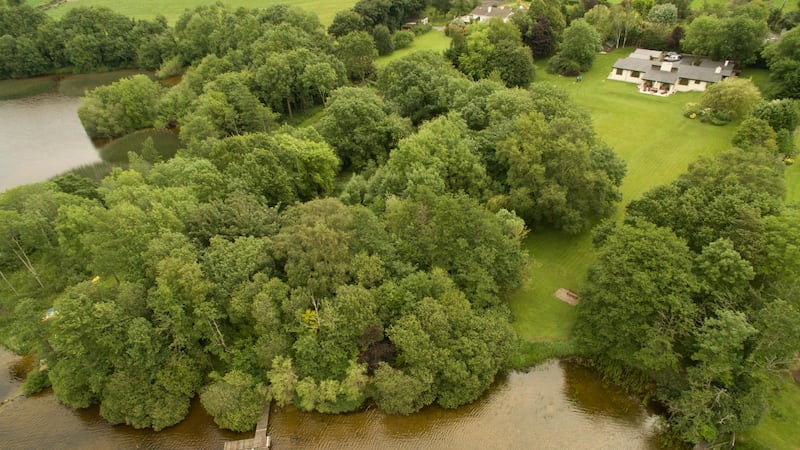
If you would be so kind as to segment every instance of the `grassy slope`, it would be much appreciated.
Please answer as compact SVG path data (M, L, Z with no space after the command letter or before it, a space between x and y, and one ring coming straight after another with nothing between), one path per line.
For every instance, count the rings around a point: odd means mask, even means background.
M573 77L561 77L546 73L546 62L537 62L537 82L551 82L569 91L576 102L591 113L598 135L613 147L628 164L628 173L622 188L625 204L653 187L670 182L686 170L689 164L699 156L714 154L727 148L736 126L715 127L682 117L682 108L685 103L699 101L699 93L676 94L669 97L659 97L640 94L633 84L605 80L614 61L627 55L631 50L618 50L605 55L599 55L590 72L583 74L583 82L577 84ZM515 314L515 327L522 337L531 340L568 340L575 318L574 310L551 296L558 287L570 288L580 293L586 270L594 258L589 232L575 237L549 231L533 231L525 243L532 256L528 279L523 287L511 296L510 304ZM616 217L622 218L621 208Z
M180 146L180 142L176 134L169 131L147 129L149 130L139 130L110 142L101 148L100 155L103 161L116 164L123 164L128 163L128 152L134 152L139 153L145 140L150 136L153 140L154 147L165 161L174 156Z
M76 0L65 3L58 7L48 10L49 15L57 18L62 16L68 11L79 6L102 6L110 8L121 14L140 19L151 19L159 15L165 16L170 23L174 23L183 12L196 6L213 4L218 0L174 0L167 2L160 0L141 0L129 1L107 0ZM269 6L280 4L288 4L300 7L307 11L311 11L317 14L323 24L330 24L338 11L349 9L355 4L357 0L223 0L222 3L231 8L265 8Z
M450 44L450 39L445 35L443 31L431 30L424 34L417 36L409 47L395 51L390 54L378 58L376 64L380 69L392 61L403 57L417 50L431 50L441 52L447 49Z
M798 433L798 418L800 418L800 385L794 382L790 376L786 375L780 377L776 376L773 380L777 390L774 395L769 410L758 425L742 434L737 443L737 448L741 443L743 448L764 449L795 449L800 448L800 437Z

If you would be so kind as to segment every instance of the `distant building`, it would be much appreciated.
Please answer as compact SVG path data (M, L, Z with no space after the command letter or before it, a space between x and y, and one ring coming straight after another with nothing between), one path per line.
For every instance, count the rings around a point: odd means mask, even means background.
M524 7L520 6L519 8L513 8L490 6L482 6L475 7L468 15L460 17L464 23L478 22L482 22L497 18L501 19L504 23L508 21L513 14L519 10L524 10Z
M676 92L704 91L708 85L715 83L734 76L734 65L732 61L715 61L698 56L690 55L683 56L672 54L666 57L673 61L664 61L665 57L663 52L644 49L637 49L626 58L619 59L614 64L608 79L628 82L637 84L641 92L662 95L669 95Z

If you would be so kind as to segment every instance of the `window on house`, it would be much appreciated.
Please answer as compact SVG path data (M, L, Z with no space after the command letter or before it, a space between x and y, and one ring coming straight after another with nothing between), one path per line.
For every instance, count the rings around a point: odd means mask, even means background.
M632 71L631 76L633 78L639 78L641 74L641 72L636 71Z
M700 80L694 80L694 84L698 85L702 83L701 82Z
M689 85L689 80L684 78L680 78L679 80L679 84L684 86Z
M623 69L617 68L616 71L616 75L623 75Z

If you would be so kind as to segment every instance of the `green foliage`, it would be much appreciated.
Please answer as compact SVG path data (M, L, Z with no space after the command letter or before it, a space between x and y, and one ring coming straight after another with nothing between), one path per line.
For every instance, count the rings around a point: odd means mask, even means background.
M715 16L702 15L691 22L686 28L686 34L681 44L685 51L695 54L708 56L716 60L736 60L738 64L751 64L755 62L760 51L767 29L766 21L753 19L742 15L723 18L719 18Z
M376 69L374 63L375 59L379 54L376 48L374 39L369 33L362 31L356 31L343 36L337 40L336 56L345 64L349 78L354 81L359 81L362 83L369 77L375 73Z
M478 23L470 25L467 29L465 38L461 43L459 38L454 37L451 47L447 54L450 59L460 70L473 79L480 79L492 76L498 76L508 87L526 86L532 81L534 72L533 61L529 50L523 46L518 28L510 23L504 23L499 20L494 20L487 23Z
M796 214L782 209L783 185L780 168L772 155L762 151L724 153L714 159L701 159L674 183L654 189L629 205L624 225L605 232L598 264L589 271L589 286L582 294L575 334L581 351L592 358L608 375L655 395L668 406L670 432L685 442L727 444L739 432L757 423L766 410L768 398L766 381L769 373L790 366L800 345L800 338L790 323L798 316L798 309L783 298L796 298L783 284L797 276L797 265L788 261L796 251L800 236L786 227ZM666 287L657 285L675 276ZM772 129L762 120L759 128ZM659 313L650 308L667 307Z
M677 22L678 16L678 9L673 3L663 3L662 4L654 5L647 14L647 20L651 22L663 25L673 25ZM645 15L641 11L640 14Z
M765 120L774 131L786 130L793 134L800 123L800 101L789 99L779 99L770 101L764 101L756 105L750 114L755 118Z
M563 75L575 75L590 69L597 53L601 50L600 37L596 30L583 19L579 19L572 22L568 28L564 31L563 39L558 52L550 61L548 68L550 71L559 73Z
M777 136L774 130L767 121L754 117L743 120L735 133L731 143L740 149L748 151L763 150L767 152L776 152L778 148L777 143Z
M256 379L248 374L233 370L204 388L200 394L200 399L207 412L213 416L216 424L222 428L240 432L251 430L256 424L264 409L268 405L265 389L262 384L256 384Z
M335 149L345 168L362 169L370 162L383 163L388 159L389 152L396 147L399 140L407 134L407 125L391 111L388 105L371 90L363 88L340 88L333 93L317 126L324 139Z
M431 51L418 51L398 60L393 61L380 71L377 82L377 89L384 96L385 100L395 103L401 116L410 118L414 124L418 124L446 111L451 100L451 96L456 84L463 80L463 76L450 65L442 56Z
M745 117L761 100L761 93L751 80L738 78L721 81L710 86L705 90L701 98L700 106L719 113L725 114L734 119Z
M47 371L42 371L37 368L28 373L23 388L23 394L27 396L34 395L50 387L51 385Z
M577 233L586 229L592 217L607 215L613 208L613 204L621 199L618 188L625 173L624 163L609 149L597 141L592 130L580 122L578 117L555 118L548 123L540 113L520 115L515 120L508 136L497 145L497 159L507 168L505 182L509 187L508 195L495 200L509 209L514 210L529 223L547 223L571 233Z
M415 33L411 31L404 30L400 30L392 34L392 41L394 49L397 50L409 47L412 43L415 37Z
M130 78L125 78L114 83L109 86L102 86L88 93L78 111L78 116L90 137L117 137L139 129L153 126L156 118L156 108L161 92L160 86L143 75L137 75Z

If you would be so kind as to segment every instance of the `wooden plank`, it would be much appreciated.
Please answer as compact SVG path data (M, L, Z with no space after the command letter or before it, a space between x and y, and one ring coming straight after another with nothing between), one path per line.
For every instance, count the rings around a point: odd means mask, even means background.
M270 448L271 444L271 438L267 435L268 429L270 409L271 404L270 402L265 409L257 424L254 438L244 439L236 441L229 441L224 444L224 450L248 450L252 449L257 450L266 450Z

